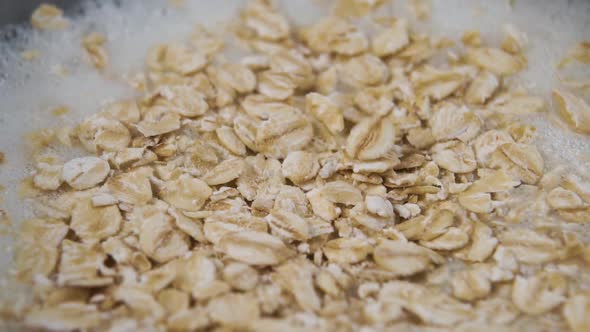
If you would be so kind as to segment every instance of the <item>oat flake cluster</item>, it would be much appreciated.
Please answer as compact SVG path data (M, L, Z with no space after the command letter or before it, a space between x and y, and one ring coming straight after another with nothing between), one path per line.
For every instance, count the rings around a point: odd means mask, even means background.
M117 101L73 127L52 132L60 144L83 147L88 155L65 161L42 150L37 155L28 194L34 198L38 218L24 221L15 259L18 279L31 285L35 299L21 310L2 309L29 328L94 331L520 331L590 331L590 247L574 230L590 218L590 181L560 168L549 171L534 143L535 128L518 120L521 116L547 110L543 100L511 85L506 78L526 68L525 40L517 30L511 28L500 46L486 45L476 31L466 31L460 44L415 33L403 18L375 18L361 30L353 17L329 16L307 27L295 27L267 1L259 0L247 5L232 27L237 44L249 52L237 62L226 62L222 56L225 37L197 27L184 43L158 44L147 53L145 74L129 76L141 98ZM564 121L575 131L590 132L590 112L584 100L567 91L555 90L554 97ZM107 36L92 32L81 41L90 64L101 70L108 67ZM68 24L56 7L42 6L32 17L35 28L64 29ZM383 1L344 1L368 12ZM427 3L417 0L416 8L427 17ZM589 50L579 45L583 60Z

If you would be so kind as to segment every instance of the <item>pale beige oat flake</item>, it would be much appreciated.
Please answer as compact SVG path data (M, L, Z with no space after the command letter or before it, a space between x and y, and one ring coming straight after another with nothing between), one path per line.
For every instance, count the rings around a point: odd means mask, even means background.
M588 294L578 294L570 297L563 307L563 313L570 329L574 332L581 332L590 329L590 318L588 314L590 310L590 303L589 299Z
M590 107L585 100L568 92L559 90L553 90L553 97L556 104L559 116L574 130L584 133L590 133Z
M106 36L100 33L94 32L85 36L82 41L82 45L90 61L95 68L99 69L103 69L107 65L109 60L104 45L107 41Z
M63 11L57 7L53 5L47 4L42 4L36 8L31 17L31 23L36 29L43 30L61 30L67 28L69 23L67 19L63 17Z
M81 142L86 149L91 152L108 151L119 151L127 147L132 139L129 131L120 121L103 115L99 114L92 116L80 124L77 129L78 137Z
M409 276L427 270L436 264L440 264L444 262L443 258L432 250L422 247L411 242L393 241L385 240L374 249L373 256L377 264L381 267L392 272L397 276Z
M380 116L367 118L356 125L351 131L347 139L346 151L349 156L364 160L373 160L382 157L393 148L395 135L395 128L390 117L381 117Z
M512 293L512 300L519 310L529 314L536 315L545 313L556 307L566 299L564 295L567 285L567 280L561 275L554 273L543 273L527 278L521 277L517 277L514 282Z
M198 211L205 203L212 193L212 191L205 181L194 178L186 174L184 174L177 179L165 182L158 195L165 201L175 207L190 211Z
M372 51L379 57L394 54L400 50L408 44L409 44L408 25L404 19L399 19L394 21L389 25L384 27L372 40Z
M366 240L354 238L339 238L327 242L324 247L324 252L329 261L344 264L356 263L363 260L373 250Z
M513 75L525 68L527 64L526 59L521 55L513 55L497 48L478 47L469 49L467 53L467 60L471 63L489 71L497 75Z
M294 254L279 238L266 233L255 231L243 231L241 232L235 232L224 235L217 244L218 250L239 261L252 265L275 265L290 257Z
M64 164L61 176L72 188L79 190L90 188L102 182L107 176L110 170L109 164L105 161L99 158L93 157L82 157L73 159Z

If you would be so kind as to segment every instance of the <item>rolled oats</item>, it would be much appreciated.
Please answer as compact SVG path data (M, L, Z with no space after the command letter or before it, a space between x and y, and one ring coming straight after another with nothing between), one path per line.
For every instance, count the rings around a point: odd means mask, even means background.
M443 70L428 66L424 66L424 67L413 72L410 77L416 91L419 95L429 97L434 100L439 100L447 97L453 94L458 89L464 85L466 78L464 74L459 70Z
M397 304L388 302L378 302L369 300L367 304L363 309L363 318L367 321L372 324L381 325L390 323L404 318L403 313L402 307Z
M187 234L195 240L201 243L206 242L203 223L201 220L188 217L183 213L181 213L173 209L171 209L167 212L174 217L175 221L175 226L182 231Z
M58 219L35 219L24 220L21 225L21 229L20 238L26 241L39 243L44 246L51 247L58 247L61 242L65 237L68 231L68 226L62 221Z
M317 23L304 32L304 37L309 47L313 50L321 53L328 52L332 52L350 56L364 52L368 48L369 44L367 37L354 25L344 19L333 17L329 17Z
M409 38L407 21L403 19L397 19L386 26L374 36L371 43L373 52L380 57L386 56L394 54L409 44Z
M372 87L364 88L354 96L354 103L365 113L372 115L387 115L394 107L392 91L388 87L380 86L377 87Z
M333 262L343 264L349 264L356 263L366 258L374 249L368 244L366 240L355 238L338 238L327 242L324 246L324 253L330 262Z
M130 132L120 121L97 114L97 115L90 117L79 125L77 130L78 134L78 138L85 148L90 152L107 151L121 151L129 145L131 138Z
M502 49L507 52L514 54L517 54L522 52L528 41L526 34L521 31L515 26L511 24L503 24L503 30L505 37L501 45Z
M379 0L375 1L357 0L338 0L333 8L333 12L339 16L345 17L350 16L355 17L360 16L364 16L368 14L382 6L387 1Z
M481 222L475 222L470 245L457 252L455 255L460 258L469 261L482 262L492 255L499 241L494 236L493 232L490 227Z
M184 75L194 74L204 68L207 63L206 57L201 53L192 51L183 45L177 44L160 44L149 50L146 60L147 65L152 71L160 72L169 71Z
M242 16L245 26L253 30L259 38L271 40L277 40L282 39L288 36L290 29L288 22L284 17L274 10L268 1L254 1L243 11Z
M590 132L590 107L585 100L565 91L555 90L553 92L553 98L557 106L558 113L563 120L574 130L584 133Z
M559 241L548 236L528 229L511 229L498 234L498 238L503 247L510 250L515 256L518 261L530 264L536 264L545 262L549 262L558 258L563 254L562 245Z
M140 119L140 110L138 105L135 100L125 100L108 104L104 109L103 112L127 125L130 125L139 121Z
M582 79L564 78L560 78L561 83L562 83L568 87L580 92L586 95L590 94L590 83L588 80Z
M582 41L574 46L569 50L564 58L558 63L558 68L561 68L572 63L577 61L586 64L590 63L590 43L587 41Z
M508 191L513 188L519 185L520 181L517 180L512 176L508 173L501 170L492 171L484 175L477 180L472 183L461 195L467 196L473 194L481 193L485 192L492 193L496 193Z
M359 189L348 183L343 181L334 181L326 183L320 190L321 190L320 196L321 195L329 201L336 203L350 205L354 205L363 201L362 194Z
M167 108L159 107L151 107L143 114L142 119L136 126L137 130L147 137L155 136L174 131L180 128L180 115L172 112L168 112Z
M433 251L410 242L384 240L374 249L373 256L375 261L380 267L392 272L397 276L409 276L424 271L437 264L444 263L444 258Z
M194 178L186 174L182 174L178 179L164 182L163 186L159 193L159 197L176 208L192 211L198 211L204 205L206 201L211 195L212 191L205 181Z
M273 210L266 218L267 221L273 234L281 238L291 240L306 241L310 236L310 231L308 223L306 220L294 213L286 211L277 210Z
M338 71L335 65L318 74L317 78L316 87L319 93L324 94L328 94L334 92L336 89L339 81L338 76Z
M564 295L567 287L567 280L561 275L553 273L542 273L528 278L520 277L516 277L513 285L512 294L512 300L519 310L532 315L539 315L547 312L561 304L565 299Z
M270 59L269 65L272 71L287 74L294 83L301 89L306 90L314 86L315 81L315 77L311 63L307 59L301 52L293 51L286 51L273 54Z
M232 181L239 177L242 172L244 167L244 163L242 159L229 159L220 163L204 175L202 179L204 181L210 186L224 184L228 182Z
M147 206L141 210L141 222L139 234L139 244L142 250L151 258L158 262L162 263L183 255L189 250L189 241L188 236L174 227L172 221L172 217L152 206Z
M173 315L177 311L182 311L188 309L189 305L189 295L185 293L175 289L163 289L157 296L157 300L164 308L169 315Z
M141 288L132 286L120 286L114 290L113 298L126 304L134 314L140 317L153 317L156 319L161 319L165 314L164 308L156 300L152 294Z
M254 289L258 283L259 279L258 271L246 264L241 263L237 262L233 262L224 267L223 274L223 278L228 284L234 288L239 290L246 291Z
M454 250L462 248L468 243L469 239L469 234L464 230L460 228L454 227L450 227L444 234L431 240L424 240L420 241L420 244L428 248L435 250Z
M240 232L231 232L223 236L217 244L218 250L224 253L234 259L250 265L275 265L280 263L290 257L295 253L286 246L279 238L263 232L255 231L242 231Z
M34 186L40 189L47 190L55 190L59 188L63 182L62 173L63 166L52 157L48 156L40 159L35 166L35 173L33 177L33 182Z
M231 293L212 299L207 306L207 310L212 320L216 322L232 328L245 328L253 321L257 320L260 315L260 311L258 303L255 297L250 294L239 294ZM242 308L242 310L231 315L228 315L228 311L232 308Z
M354 57L344 63L340 68L340 78L344 83L353 87L374 86L385 82L389 75L388 67L382 62L380 58L370 54L365 54Z
M373 214L385 218L394 218L394 213L393 206L391 202L382 197L374 195L367 195L365 198L365 204L368 211Z
M575 295L569 298L563 307L563 313L570 329L574 332L578 332L587 330L590 326L590 322L589 318L587 314L590 308L589 303L588 294L578 294L580 295Z
M229 286L224 282L217 279L218 275L218 270L214 262L211 258L204 254L196 252L189 256L176 261L177 272L172 284L182 291L190 293L195 300L205 300L219 295L225 293L229 290Z
M34 28L41 30L61 30L67 28L69 24L69 21L63 17L63 11L57 7L53 5L47 4L42 4L38 7L37 7L31 16L31 23Z
M389 301L400 304L403 308L413 313L424 323L441 326L453 326L458 323L468 320L472 317L471 306L456 300L442 292L434 290L431 291L424 286L404 281L392 281L385 284L382 288L379 294L379 298L385 301Z
M330 98L317 93L310 93L306 95L306 111L312 114L324 124L332 134L340 133L344 128L344 118L342 112L337 104L330 99Z
M541 177L544 170L544 161L541 155L535 146L519 143L506 143L499 146L497 150L490 156L490 166L493 168L498 168L506 171L514 177L519 179L523 182L529 184L535 184Z
M341 209L336 206L333 202L324 197L319 189L313 189L306 194L306 195L310 202L311 207L314 213L321 218L328 221L331 221L337 218L341 214Z
M245 66L240 64L227 63L215 68L208 69L208 73L218 89L217 93L220 93L219 89L229 89L228 93L233 94L234 91L238 93L245 93L253 91L255 89L257 81L255 73L252 70Z
M314 154L302 151L290 151L282 163L282 174L291 181L296 184L302 183L313 179L318 173L320 166Z
M479 132L481 125L481 121L476 114L471 111L465 106L459 106L452 103L444 103L433 114L429 121L433 136L438 140L443 140L458 139L464 142L467 142L474 138Z
M461 40L465 45L473 47L478 47L482 45L481 35L479 31L475 30L469 30L464 32L461 38Z
M264 232L268 232L268 226L265 220L261 218L253 216L250 214L243 213L231 216L215 215L206 218L203 227L205 238L212 243L217 244L222 237L232 232L236 232L246 230L250 230Z
M208 327L211 323L209 318L204 308L198 307L194 307L190 309L181 310L177 311L167 319L167 324L171 329L186 330L192 330L204 328Z
M416 17L420 20L424 20L429 19L431 14L432 6L431 2L428 0L410 0L409 3L410 8Z
M70 227L83 242L95 243L115 235L119 230L122 221L122 217L117 206L112 205L101 207L95 207L91 200L79 200L75 205L71 216Z
M65 163L61 172L61 176L73 189L81 190L91 188L102 182L108 176L110 169L108 162L96 157L84 157L73 159Z
M300 113L298 109L285 105L284 113L268 119L262 122L256 130L254 138L255 151L261 152L271 157L283 158L291 151L296 151L302 149L311 142L313 134L313 128L308 120Z
M476 47L468 49L467 54L467 61L497 75L513 75L525 68L527 64L526 59L521 55L514 55L497 48Z
M310 311L318 311L321 307L321 300L314 286L314 276L318 273L317 268L314 264L303 258L296 258L276 268L278 281L283 287L287 291L291 293L300 307L305 310Z
M548 193L547 200L549 205L554 209L575 209L583 207L584 203L580 197L574 192L565 189L561 187L557 187Z
M149 178L151 174L151 170L144 168L141 168L130 171L131 172L120 173L109 178L106 183L106 187L109 191L117 200L130 204L145 204L152 199L152 187Z
M23 240L16 249L16 253L14 259L15 263L15 267L18 271L16 276L18 280L26 281L30 281L39 276L47 276L52 272L53 272L58 260L59 253L56 246L50 246L31 240Z
M108 271L104 263L106 256L95 244L84 244L65 239L62 243L62 251L58 268L57 279L57 284L78 287L100 287L112 284L114 278L100 275Z
M504 99L503 96L498 96L498 98L493 100L489 105L499 114L514 115L525 115L542 112L544 108L545 103L541 98L533 96L519 95L511 96Z
M100 33L94 32L85 36L82 41L82 46L83 46L90 61L96 69L103 69L108 63L108 56L104 47L107 40L105 36Z
M243 172L237 180L237 189L246 200L251 201L255 200L258 195L261 194L270 187L274 187L284 183L284 179L281 170L281 165L278 160L271 158L266 158L259 153L256 157L252 156L245 158L246 166Z
M383 117L377 116L367 118L356 125L351 131L347 139L346 152L349 156L363 160L373 160L384 156L394 147L396 131L390 116Z
M54 330L63 330L86 329L94 328L98 327L101 322L101 317L100 313L95 305L76 302L66 302L52 307L35 309L28 313L25 319L25 323L29 326L39 328Z
M481 71L471 83L466 91L465 100L470 103L477 104L482 104L486 102L494 93L498 88L500 84L499 79L495 75L490 72L486 71Z
M16 279L32 287L29 304L0 305L1 314L23 321L28 329L129 331L138 330L376 331L381 330L527 330L531 324L555 330L587 331L588 304L586 266L590 259L583 223L590 221L590 188L583 164L549 170L534 143L537 129L527 119L546 110L545 99L530 94L508 77L526 68L526 35L506 24L502 44L488 46L478 31L466 31L459 46L449 39L418 33L406 18L373 18L386 1L339 0L331 15L308 27L293 26L268 0L253 0L229 27L236 39L195 27L186 42L160 43L147 52L145 70L128 78L138 97L109 103L76 126L39 131L32 136L35 168L21 191L33 201L34 218L23 222L14 257ZM588 106L585 99L563 90L554 90L554 103L561 118L575 131L587 133ZM98 70L108 66L106 35L93 32L82 37L83 51ZM58 8L42 5L31 18L36 29L61 29L67 22ZM89 154L62 164L57 156L47 154L57 141L70 148L80 143ZM559 65L587 61L587 43L580 43ZM411 1L418 19L429 16L430 1ZM247 55L240 59L220 53L226 45L231 54L235 40ZM570 88L585 91L584 81L565 77L561 81Z
M450 144L445 144L441 146L436 146L431 149L435 151L432 155L432 158L438 166L454 173L468 173L474 171L477 167L475 155L472 148L462 142L455 142L451 141ZM446 145L446 149L442 147Z
M294 186L281 185L278 193L275 198L275 201L273 207L276 210L282 210L294 213L302 217L309 217L313 216L310 205L309 201L306 196L302 189Z
M490 130L483 133L476 138L473 143L473 147L476 155L477 160L479 165L484 166L489 166L489 160L493 152L497 150L499 146L508 143L514 142L513 138L505 131L499 130Z
M562 176L563 180L562 187L563 185L564 189L569 190L574 192L578 195L586 202L590 201L590 182L586 179L575 174L565 174Z
M491 283L485 270L476 268L469 270L461 271L455 274L451 282L453 289L453 295L461 300L472 301L486 297L491 291Z
M235 133L234 129L226 126L223 126L215 130L217 137L223 146L233 153L239 156L242 156L246 154L246 147Z
M156 107L160 107L179 114L185 117L194 117L202 115L208 110L209 106L205 99L205 95L190 86L178 85L170 86L161 87L155 97L153 97L152 104Z

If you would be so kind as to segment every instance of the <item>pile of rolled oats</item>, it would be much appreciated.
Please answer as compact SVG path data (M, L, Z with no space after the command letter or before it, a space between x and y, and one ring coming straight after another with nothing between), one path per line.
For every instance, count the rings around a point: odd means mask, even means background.
M246 6L232 28L235 42L249 52L237 62L227 62L222 55L226 39L203 28L196 28L186 43L157 44L147 55L145 74L132 76L139 98L115 102L76 126L53 133L62 145L83 147L88 155L65 161L41 148L35 157L35 171L27 191L34 199L38 218L24 221L15 258L18 279L32 287L35 299L20 311L5 305L1 311L29 327L51 330L158 331L385 331L590 331L590 244L579 231L590 218L590 180L563 167L548 171L534 142L535 128L519 120L524 116L546 110L545 101L511 84L507 78L527 67L525 37L513 27L499 47L486 45L477 31L466 31L461 45L414 32L404 18L374 18L361 29L354 18L333 15L306 27L295 27L267 1L257 0ZM575 131L590 132L590 110L583 98L558 89L553 93L561 116ZM81 42L91 64L100 70L108 66L107 36L92 32ZM59 10L43 6L32 16L35 27L60 28L67 26ZM338 8L354 5L355 11L369 12L384 1L347 1ZM588 42L571 51L572 61L590 62ZM416 1L415 11L421 18L428 17L428 2Z

